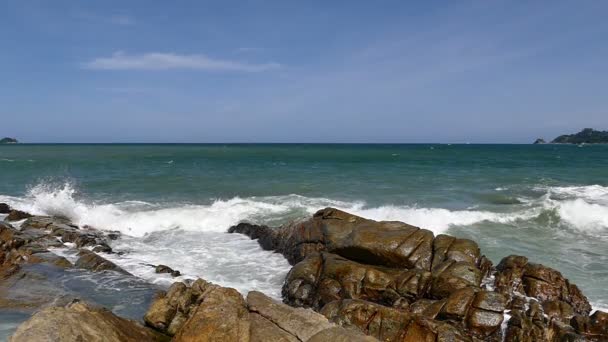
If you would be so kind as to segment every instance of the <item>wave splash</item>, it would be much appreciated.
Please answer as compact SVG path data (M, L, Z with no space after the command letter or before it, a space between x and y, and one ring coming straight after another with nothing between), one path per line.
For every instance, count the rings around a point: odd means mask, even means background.
M550 187L544 189L545 193L541 198L526 200L513 211L504 213L485 210L451 210L440 208L423 208L408 206L389 205L370 207L361 201L348 202L322 198L312 198L296 195L240 198L236 197L226 200L216 200L207 205L193 204L175 204L167 205L137 201L110 203L96 203L79 198L76 187L69 183L58 185L42 183L30 189L24 198L0 196L0 201L8 202L17 208L41 215L65 216L80 225L88 225L107 230L118 230L127 235L140 236L159 231L178 229L189 231L211 231L220 232L237 223L246 220L274 225L307 217L323 207L332 206L373 220L398 220L429 229L438 235L453 226L471 225L486 222L505 224L534 219L545 213L552 213L561 221L578 230L589 232L600 232L608 229L608 188L597 185L582 187Z

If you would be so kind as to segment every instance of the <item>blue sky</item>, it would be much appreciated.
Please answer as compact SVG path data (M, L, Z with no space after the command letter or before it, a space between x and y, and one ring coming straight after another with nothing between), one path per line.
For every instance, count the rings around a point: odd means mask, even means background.
M0 5L0 134L31 142L522 142L577 131L585 127L608 129L608 1L565 1L95 1L51 1L3 0Z

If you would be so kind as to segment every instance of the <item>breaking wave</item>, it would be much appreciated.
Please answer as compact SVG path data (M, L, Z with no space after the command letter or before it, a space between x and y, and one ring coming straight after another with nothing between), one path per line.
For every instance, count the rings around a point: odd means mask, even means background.
M100 229L117 230L132 236L142 236L153 232L176 229L191 231L209 231L222 232L232 225L245 220L277 225L296 219L305 218L320 209L329 206L336 207L364 217L376 220L398 220L429 229L438 234L444 232L453 226L471 225L486 222L506 224L524 220L533 220L548 212L557 217L561 222L577 230L589 232L602 232L608 228L608 188L597 185L578 187L553 187L544 189L545 193L541 198L524 200L522 205L512 205L513 210L509 212L496 212L488 210L479 210L477 206L468 210L450 210L442 208L424 208L412 206L387 205L372 207L361 201L342 201L324 198L312 198L296 195L219 199L206 204L179 203L164 204L136 201L109 203L98 203L81 198L71 183L59 185L40 184L30 189L25 197L14 197L0 196L0 201L8 202L17 208L37 214L64 216L81 225L90 225Z

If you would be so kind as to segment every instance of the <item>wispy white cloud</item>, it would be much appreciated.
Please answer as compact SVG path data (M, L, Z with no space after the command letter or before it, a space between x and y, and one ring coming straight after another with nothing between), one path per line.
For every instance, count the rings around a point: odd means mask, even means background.
M191 55L182 55L171 53L161 53L157 52L133 55L129 55L119 51L114 53L111 57L100 57L83 64L83 68L97 70L159 70L182 69L212 71L261 72L281 68L280 64L272 62L259 64L218 59L211 58L201 54Z

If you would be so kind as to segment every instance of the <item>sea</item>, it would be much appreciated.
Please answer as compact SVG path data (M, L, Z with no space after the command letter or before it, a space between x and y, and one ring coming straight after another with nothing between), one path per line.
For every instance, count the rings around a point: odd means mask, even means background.
M496 264L505 256L517 254L557 269L583 290L595 308L608 308L608 145L486 145L464 144L20 144L0 146L0 201L34 214L64 216L79 224L123 233L112 245L114 250L123 253L108 255L110 259L146 282L166 287L175 281L201 278L242 291L259 290L279 299L282 284L290 266L280 254L262 250L257 243L242 235L225 233L229 227L242 221L277 226L309 217L319 209L331 206L374 220L397 220L431 230L436 234L447 234L475 240L483 253ZM156 274L150 265L164 264L181 271L182 276L174 278L166 274ZM69 249L53 251L71 257Z

